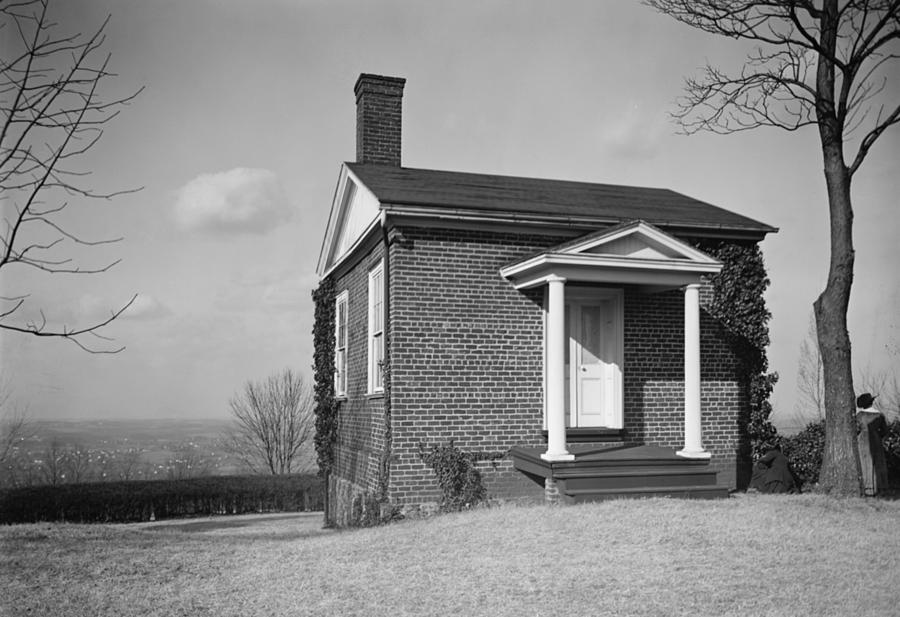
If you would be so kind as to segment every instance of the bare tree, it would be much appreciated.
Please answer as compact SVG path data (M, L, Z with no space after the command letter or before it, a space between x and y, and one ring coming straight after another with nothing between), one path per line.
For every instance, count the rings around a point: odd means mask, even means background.
M231 399L230 408L236 424L226 437L224 446L230 454L238 458L255 473L288 474L298 470L297 464L305 453L304 447L311 443L315 427L312 390L301 374L286 369L279 374L271 376L264 382L247 381L242 392Z
M884 414L888 422L900 419L900 381L897 374L887 370L873 371L868 368L860 374L860 392L869 392L877 397L875 407Z
M117 480L128 481L137 479L141 472L140 464L143 452L137 448L129 448L120 451L116 451L108 455L108 468L107 473L109 478Z
M0 467L0 487L15 487L34 486L40 482L40 469L30 457L29 452L22 450L13 450Z
M702 130L726 134L766 126L794 131L810 125L818 128L827 190L831 245L829 271L825 289L814 303L818 341L822 356L825 386L826 438L820 484L824 491L845 495L861 494L854 413L855 406L850 343L846 317L853 277L854 254L852 228L851 180L883 132L900 122L900 104L884 99L889 77L895 76L900 38L900 0L647 0L648 4L686 24L710 33L752 41L756 46L739 72L731 74L708 64L700 78L686 80L686 94L674 116L687 134Z
M13 453L16 446L31 435L31 423L26 409L13 405L10 401L10 391L4 386L0 384L0 464L4 463Z
M40 474L45 484L56 486L65 482L66 476L64 466L66 452L64 447L58 440L54 438L41 454L39 459L34 462L38 464Z
M65 223L70 198L108 199L137 189L101 193L85 186L85 178L90 173L78 164L81 157L95 146L103 135L104 127L141 92L107 100L100 95L101 87L114 75L108 70L110 56L102 51L108 19L90 35L59 33L49 13L49 0L0 0L0 38L4 43L4 56L0 61L0 197L3 210L3 227L0 231L0 273L16 265L48 274L98 274L113 268L119 260L92 266L78 265L73 255L80 249L118 242L121 238L87 238ZM122 314L137 296L95 322L71 326L50 327L42 307L31 307L28 292L4 290L0 300L0 329L42 337L66 338L87 351L98 353L116 353L123 348L110 346L108 337L101 335L102 329ZM84 342L89 335L98 339L99 347Z
M171 458L167 462L167 475L169 479L186 479L209 475L210 473L210 466L209 461L204 458L202 453L198 446L191 442L183 442L176 447Z
M801 341L797 383L799 397L797 403L800 419L807 421L824 419L825 410L824 403L824 383L822 359L816 338L815 320L811 317L806 337Z
M64 449L61 465L64 477L66 483L73 484L91 481L96 475L98 471L95 464L94 457L91 451L80 444L74 444Z

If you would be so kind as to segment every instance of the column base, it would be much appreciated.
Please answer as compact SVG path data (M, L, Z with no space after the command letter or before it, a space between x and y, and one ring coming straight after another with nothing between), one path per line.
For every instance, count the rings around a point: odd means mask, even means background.
M693 451L691 450L683 449L676 452L676 455L686 458L693 459L711 459L711 453L707 451L703 450L697 450Z
M549 462L572 461L575 459L575 455L567 452L558 454L554 454L547 452L540 454L540 458L544 460Z

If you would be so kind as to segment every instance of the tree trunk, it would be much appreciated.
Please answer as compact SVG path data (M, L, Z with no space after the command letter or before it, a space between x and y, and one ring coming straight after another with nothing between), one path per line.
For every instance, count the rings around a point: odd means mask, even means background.
M818 341L823 365L826 430L822 465L819 482L823 491L836 495L849 496L861 494L860 468L856 438L855 397L852 379L851 347L846 320L853 277L854 253L852 235L851 175L844 161L843 150L844 115L842 110L845 99L841 97L841 106L835 106L835 63L839 18L838 0L824 0L820 20L820 44L826 53L819 53L816 77L816 114L823 154L824 168L829 206L830 236L830 264L826 288L814 303Z
M818 341L823 365L826 432L822 466L819 483L822 489L831 494L847 496L860 495L861 489L855 416L855 396L852 377L851 347L846 318L853 278L854 252L852 238L853 214L850 193L851 177L844 163L840 144L823 143L823 148L830 214L831 246L830 266L826 288L814 303Z

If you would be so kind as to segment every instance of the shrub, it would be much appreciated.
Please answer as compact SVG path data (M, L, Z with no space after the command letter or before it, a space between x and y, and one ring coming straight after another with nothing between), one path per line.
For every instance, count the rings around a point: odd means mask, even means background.
M793 436L780 438L781 447L790 464L791 468L800 484L814 484L818 482L819 472L822 463L825 435L825 420L808 424L801 432ZM889 483L890 487L900 487L900 420L895 420L887 424L887 431L883 440Z
M419 453L422 460L434 470L442 494L440 507L442 511L458 511L472 507L486 500L487 496L480 473L475 466L475 461L484 458L474 454L464 452L457 448L452 440L446 445L434 445L428 451L423 443L419 445Z
M350 525L352 527L371 527L386 523L389 520L383 520L381 514L381 504L374 494L368 493L357 495L352 499Z
M794 436L780 437L780 443L783 453L788 460L792 471L799 485L811 485L818 482L824 449L825 435L825 421L821 420L809 424L801 431Z
M889 485L893 487L900 487L900 419L896 419L887 425L887 432L883 441L885 452L889 481Z

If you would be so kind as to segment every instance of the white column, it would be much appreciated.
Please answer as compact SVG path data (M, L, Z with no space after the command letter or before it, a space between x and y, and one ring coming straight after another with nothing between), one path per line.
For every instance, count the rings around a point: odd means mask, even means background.
M684 440L684 448L676 453L687 458L710 458L710 454L703 449L702 440L700 393L700 338L699 319L700 315L699 304L699 284L690 284L685 287L684 330L685 339L684 362L685 421Z
M565 278L553 276L548 279L547 347L546 352L547 371L546 400L547 413L548 451L540 456L545 460L550 461L561 461L574 460L574 456L566 450L565 409L565 300Z

